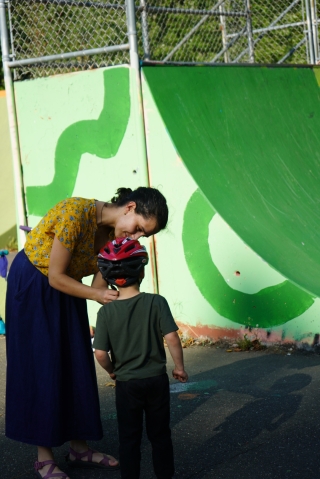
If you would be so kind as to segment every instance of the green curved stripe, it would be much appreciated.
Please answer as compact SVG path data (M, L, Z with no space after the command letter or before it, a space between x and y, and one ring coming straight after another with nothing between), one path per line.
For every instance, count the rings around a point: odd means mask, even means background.
M319 253L320 221L320 89L312 67L265 66L257 65L251 67L238 65L184 66L143 66L143 72L165 126L180 157L197 185L219 214L247 245L283 276L312 295L320 296L320 257Z
M226 282L212 260L208 243L209 225L215 212L198 188L191 197L185 209L182 236L185 258L191 274L202 295L219 314L237 323L253 326L257 324L262 328L267 328L283 324L305 312L314 302L312 296L297 287L287 280L274 286L265 288L254 294L248 294L232 289Z
M61 200L72 195L76 181L81 157L85 152L106 159L116 155L124 137L130 115L129 68L112 68L104 71L104 104L98 120L85 120L74 123L65 129L58 140L55 155L55 174L52 183L45 186L27 187L26 194L29 214L42 216L54 205ZM99 172L93 172L93 177L87 181L94 181Z

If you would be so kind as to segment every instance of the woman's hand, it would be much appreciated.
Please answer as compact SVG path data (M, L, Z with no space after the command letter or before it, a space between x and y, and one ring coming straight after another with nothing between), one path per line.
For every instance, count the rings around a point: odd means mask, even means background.
M115 289L108 289L108 284L103 278L100 272L100 271L95 274L95 275L92 282L91 287L95 289L95 293L97 294L97 298L95 298L95 302L96 301L103 305L117 299L119 294L117 290Z
M104 305L117 299L119 295L119 293L117 290L109 289L96 289L97 297L96 301L103 305Z

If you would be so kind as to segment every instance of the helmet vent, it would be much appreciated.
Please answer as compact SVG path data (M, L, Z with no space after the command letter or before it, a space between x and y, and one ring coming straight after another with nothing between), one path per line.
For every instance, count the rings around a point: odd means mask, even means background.
M102 276L108 284L122 286L129 286L138 281L139 277L142 278L143 273L143 269L148 263L148 254L145 247L140 244L137 240L133 240L128 237L126 238L117 238L116 240L110 241L100 250L98 257L97 263Z

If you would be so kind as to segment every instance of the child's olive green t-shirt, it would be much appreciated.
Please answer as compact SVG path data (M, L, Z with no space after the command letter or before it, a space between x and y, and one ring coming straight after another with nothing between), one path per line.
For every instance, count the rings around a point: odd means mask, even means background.
M165 298L157 294L141 293L131 298L114 301L100 308L98 314L94 341L93 346L96 350L110 351L116 377L120 381L126 381L132 379L141 379L166 373L166 356L163 341L163 336L179 329L174 320L168 304Z

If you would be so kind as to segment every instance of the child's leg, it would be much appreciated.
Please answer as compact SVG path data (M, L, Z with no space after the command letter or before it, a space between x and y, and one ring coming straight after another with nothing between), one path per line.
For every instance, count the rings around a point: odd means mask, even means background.
M167 374L164 375L148 378L148 386L146 406L145 410L146 416L146 427L148 437L152 445L153 463L154 469L157 479L171 479L174 474L174 467L173 448L171 439L170 420L170 403L169 382Z
M143 413L145 389L145 380L116 381L116 403L120 446L119 449L119 458L121 474L121 479L139 479L140 475L140 459L141 457L140 448L143 426Z

